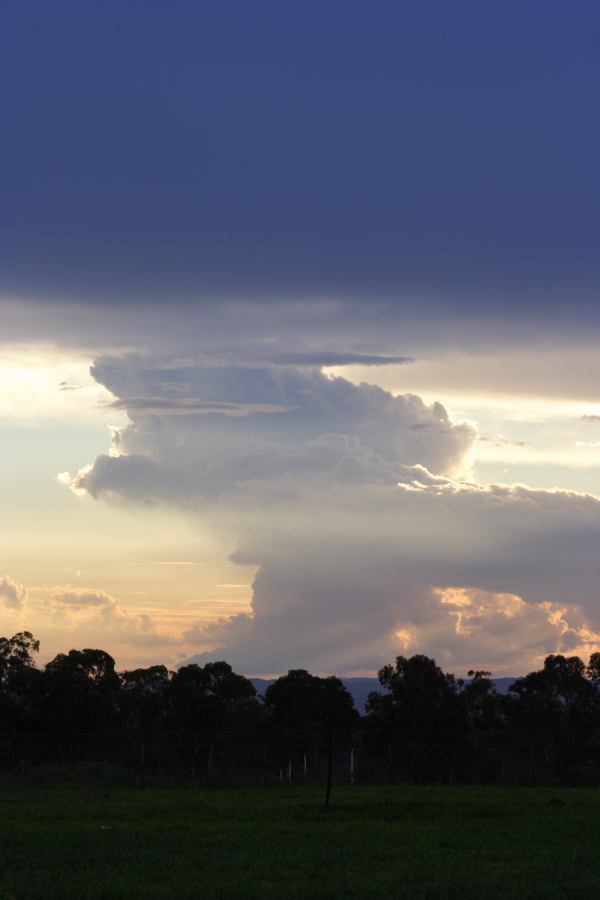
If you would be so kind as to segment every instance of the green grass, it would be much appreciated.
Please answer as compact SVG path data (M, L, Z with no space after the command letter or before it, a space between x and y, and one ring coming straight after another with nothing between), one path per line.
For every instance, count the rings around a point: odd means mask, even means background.
M31 790L0 791L0 899L32 898L238 898L437 898L586 898L600 895L600 793L592 789L464 788L421 787L357 788L335 789L331 810L322 809L322 793L309 789L255 791L137 790Z

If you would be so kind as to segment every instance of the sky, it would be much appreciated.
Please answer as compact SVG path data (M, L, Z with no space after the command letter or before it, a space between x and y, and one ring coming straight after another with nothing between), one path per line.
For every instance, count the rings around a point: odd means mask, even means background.
M272 675L303 666L316 673L372 674L398 654L426 653L451 672L484 667L499 676L523 674L553 651L587 656L600 648L600 255L600 9L594 1L440 2L209 0L89 2L5 0L0 11L0 426L0 635L29 629L42 641L41 661L72 647L100 646L123 667L224 659L247 675Z

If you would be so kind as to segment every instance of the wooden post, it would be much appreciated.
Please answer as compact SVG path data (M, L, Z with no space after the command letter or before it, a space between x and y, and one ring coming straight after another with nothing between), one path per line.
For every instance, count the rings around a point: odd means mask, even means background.
M328 809L330 805L330 800L332 781L333 749L333 717L329 716L328 743L328 757L327 778L325 802L325 808Z
M142 742L141 747L141 787L145 788L146 781L145 774L146 776L145 753L145 744L146 743Z
M212 768L214 753L217 742L220 736L220 732L217 732L214 739L211 744L209 752L207 767L207 771L211 772L210 771Z
M192 780L195 776L196 770L196 762L198 754L199 748L199 736L200 735L196 734L190 769L190 773Z

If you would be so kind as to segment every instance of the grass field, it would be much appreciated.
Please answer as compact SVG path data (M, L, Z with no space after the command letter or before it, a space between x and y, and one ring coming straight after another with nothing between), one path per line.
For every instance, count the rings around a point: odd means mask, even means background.
M486 898L588 898L600 895L600 793L592 789L570 789L401 787L377 788L336 789L329 812L322 808L322 793L308 789L255 791L137 790L23 790L0 793L0 899L15 900L26 898L287 898Z

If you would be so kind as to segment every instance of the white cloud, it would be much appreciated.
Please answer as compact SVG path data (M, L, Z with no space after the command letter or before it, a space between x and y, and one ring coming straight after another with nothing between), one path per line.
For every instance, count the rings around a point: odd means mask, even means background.
M7 576L2 576L0 579L0 601L6 609L18 611L23 609L27 598L27 593L25 587L19 582L14 580Z
M89 588L78 588L70 586L57 586L49 590L46 608L51 617L63 622L76 631L92 626L97 626L102 629L102 633L113 638L118 635L125 636L130 643L169 643L168 636L159 634L148 614L133 613L124 608L117 598L105 591Z
M72 480L75 489L122 502L174 504L203 516L238 548L234 560L258 566L251 615L240 614L207 627L192 628L183 636L206 654L223 656L245 672L274 672L292 665L337 672L373 669L402 648L434 654L448 666L519 667L561 646L573 646L600 629L596 559L600 533L600 502L593 496L572 492L535 490L521 485L479 485L460 479L468 470L476 433L470 425L454 423L440 404L427 405L416 395L394 396L379 388L330 378L317 370L293 367L181 366L105 358L93 371L126 409L129 396L205 398L206 402L280 404L286 412L231 417L218 414L172 415L167 403L149 413L136 404L127 411L132 423L115 436L113 456L102 456ZM464 607L448 604L448 588L463 589Z
M10 631L25 628L32 631L41 642L42 655L45 660L72 647L101 646L111 652L142 659L144 652L148 653L148 662L155 662L156 648L169 649L175 641L170 635L160 632L148 614L131 611L114 596L103 590L75 587L68 585L36 590L31 597L24 585L4 575L0 580L0 603L8 612L20 614L10 625Z
M33 632L41 644L41 659L44 663L60 652L65 652L72 648L99 647L106 650L116 657L118 665L123 660L134 660L137 665L156 663L157 653L173 656L174 637L158 629L152 618L145 612L139 612L106 591L90 588L80 588L69 585L59 586L48 588L39 588L30 592L18 623L13 623L12 630L25 628ZM10 586L16 584L19 589L17 593L23 601L27 595L23 586L9 580Z
M394 484L403 478L405 466L421 462L432 471L457 475L468 469L475 430L469 425L452 423L441 404L426 405L418 396L397 397L369 384L354 385L341 378L330 378L318 370L293 367L247 368L238 366L192 365L167 371L165 363L152 367L136 359L102 360L92 370L126 410L133 423L115 434L112 455L99 457L91 468L84 468L72 481L73 487L99 497L141 502L162 501L193 504L250 486L255 493L261 484L270 496L279 487L285 494L310 482L328 483ZM222 404L252 409L252 413L242 416L223 415ZM194 402L204 404L201 415L192 413ZM186 416L179 415L182 400L188 402ZM146 409L139 398L145 396L152 402ZM216 404L213 412L207 412L206 404Z

